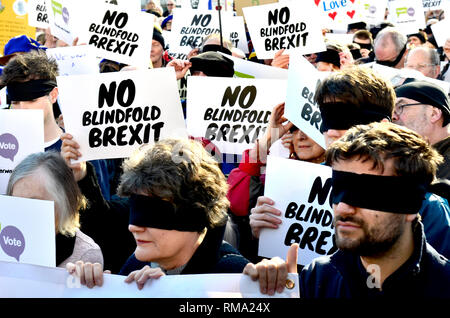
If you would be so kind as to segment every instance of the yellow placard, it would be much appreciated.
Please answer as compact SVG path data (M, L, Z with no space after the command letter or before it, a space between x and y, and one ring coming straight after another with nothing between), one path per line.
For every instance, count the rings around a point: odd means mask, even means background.
M35 39L36 33L36 28L28 25L27 1L23 0L0 0L0 55L3 55L4 51L4 45L13 37L24 34L29 36Z

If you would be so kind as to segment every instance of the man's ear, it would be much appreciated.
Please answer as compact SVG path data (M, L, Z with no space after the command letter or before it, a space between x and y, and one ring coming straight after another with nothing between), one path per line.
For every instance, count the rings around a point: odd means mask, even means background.
M57 87L55 87L49 94L52 104L54 104L57 100L59 92Z
M406 217L406 221L411 222L418 217L419 217L418 214L407 214Z
M443 114L441 109L432 106L432 110L430 119L431 121L431 123L435 124L437 122L442 119L443 121Z

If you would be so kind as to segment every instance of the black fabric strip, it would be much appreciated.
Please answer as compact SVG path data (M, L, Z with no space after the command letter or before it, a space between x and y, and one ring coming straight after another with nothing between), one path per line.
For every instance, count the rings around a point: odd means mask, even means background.
M17 82L11 83L7 85L7 93L9 101L30 101L35 99L49 94L57 85L56 81L48 80L40 80L32 80L24 82Z

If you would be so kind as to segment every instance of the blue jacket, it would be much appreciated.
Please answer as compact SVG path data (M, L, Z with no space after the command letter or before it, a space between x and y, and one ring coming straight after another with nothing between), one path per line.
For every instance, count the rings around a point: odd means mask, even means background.
M425 199L419 212L421 216L427 242L439 253L449 259L450 259L450 209L448 201L432 193L427 193Z
M419 298L450 298L450 262L426 242L422 224L418 221L414 234L414 250L412 256L383 282L382 289L368 287L367 281L373 281L362 264L359 255L346 251L339 251L332 255L318 258L304 268L300 274L300 298L392 298L396 299L410 297Z

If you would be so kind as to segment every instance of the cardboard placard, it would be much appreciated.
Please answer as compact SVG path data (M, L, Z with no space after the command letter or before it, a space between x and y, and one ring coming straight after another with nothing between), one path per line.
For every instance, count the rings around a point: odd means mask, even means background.
M334 245L333 211L330 203L331 183L331 177L332 171L330 167L318 164L314 164L302 161L268 156L266 171L266 176L264 196L271 198L275 202L274 207L282 212L281 218L282 222L277 229L262 228L260 235L258 255L266 257L285 256L292 243L299 243L298 264L307 265L315 258L334 253L337 249Z
M45 0L28 0L28 23L30 26L47 29L45 28L49 27L49 24L48 13L47 9L46 2Z
M56 267L55 226L55 213L53 201L47 201L0 195L0 222L0 261L31 264L52 267Z
M322 120L319 107L315 104L314 97L315 91L320 82L328 74L323 72L319 72L311 63L301 56L298 56L290 62L288 74L288 81L286 102L285 109L285 117L289 120L324 149L326 148L324 136L320 131Z
M30 154L44 151L44 119L42 110L22 110L0 109L0 194L5 194L8 181L12 171L20 161Z
M253 147L254 142L265 133L272 109L278 104L284 102L286 91L286 80L253 79L191 76L188 79L187 106L187 127L189 134L195 137L203 137L212 141L222 153L233 154L241 154L245 150Z
M348 24L362 21L362 17L363 17L359 0L305 0L312 3L316 6L319 11L322 22L322 26L325 28L341 30L347 30Z
M56 78L60 93L60 105L64 118L66 131L73 135L75 140L79 143L82 156L79 161L101 159L129 157L141 144L150 144L166 138L183 138L187 137L174 69L170 68L160 68L156 69L89 75L61 76Z
M71 45L77 36L76 31L79 18L78 12L80 9L79 5L69 0L45 0L48 16L50 30L52 35L65 42L66 44Z
M270 4L261 6L247 7L243 9L247 25L254 47L258 59L272 59L277 51L285 48L287 53L295 52L301 54L305 54L318 52L326 50L319 14L313 3L296 2Z
M270 66L263 64L253 62L232 56L228 55L224 53L220 53L223 55L232 60L234 63L235 76L242 78L254 78L277 79L282 79L286 80L288 77L288 71L285 69Z
M60 47L56 48L48 49L46 51L47 56L55 59L58 65L59 75L62 76L70 75L91 74L95 74L99 73L99 61L95 53L96 52L94 47L86 45L76 46Z
M388 0L361 0L361 4L362 8L361 10L362 14L362 20L366 22L367 24L372 25L376 25L384 20L386 9L388 5Z
M118 62L139 67L146 69L150 64L150 55L153 32L154 16L150 14L123 6L107 4L101 3L94 3L94 8L83 15L83 19L79 23L79 31L81 42L84 42L95 47L99 56Z
M450 34L449 36L448 31L450 28L450 18L448 19L444 19L436 23L431 25L431 29L434 37L439 47L443 47L445 44L446 40L450 38Z
M422 0L424 9L425 11L434 10L446 9L449 3L448 4L448 0Z
M0 262L0 297L5 298L115 298L242 298L265 298L269 297L288 298L299 298L299 288L297 283L290 289L285 288L283 292L271 296L260 294L259 283L252 281L248 275L238 274L208 274L186 275L169 275L147 281L142 290L137 289L136 283L124 283L124 276L108 274L103 274L104 282L102 287L89 288L82 284L74 277L68 274L67 270L62 268L50 268L24 264L16 264L4 262ZM223 312L221 307L210 305L201 305L204 315L214 317L216 312ZM192 309L193 303L188 300L178 308L180 313L193 313ZM298 282L298 275L290 273L287 279Z

